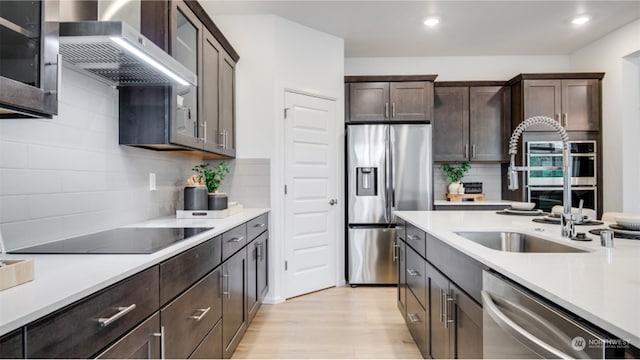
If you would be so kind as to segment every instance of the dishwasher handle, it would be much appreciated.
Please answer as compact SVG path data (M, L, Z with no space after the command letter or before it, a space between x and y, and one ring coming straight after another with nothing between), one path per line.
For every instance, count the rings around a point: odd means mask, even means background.
M552 358L573 359L573 357L546 343L529 332L520 326L503 313L496 305L488 292L483 290L481 294L483 302L483 309L500 328L529 348L538 354L545 358Z

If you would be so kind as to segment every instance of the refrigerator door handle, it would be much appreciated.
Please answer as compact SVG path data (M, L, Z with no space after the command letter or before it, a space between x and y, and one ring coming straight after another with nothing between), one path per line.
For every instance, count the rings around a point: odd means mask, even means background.
M390 136L389 147L390 159L389 170L391 174L390 177L390 196L389 194L391 204L390 213L392 215L395 210L395 175L394 160L395 156L394 152L395 146L395 133L392 126L390 127Z
M384 190L386 194L385 210L386 218L385 220L388 224L391 220L391 211L390 200L391 190L390 186L391 182L391 176L392 172L390 154L390 126L385 133L385 154L384 173L385 179Z

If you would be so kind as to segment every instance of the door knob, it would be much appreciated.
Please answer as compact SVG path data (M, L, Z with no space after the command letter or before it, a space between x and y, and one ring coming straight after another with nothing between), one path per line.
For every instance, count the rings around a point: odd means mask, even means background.
M333 205L337 204L337 200L335 199L331 199L329 202L329 204L333 206Z

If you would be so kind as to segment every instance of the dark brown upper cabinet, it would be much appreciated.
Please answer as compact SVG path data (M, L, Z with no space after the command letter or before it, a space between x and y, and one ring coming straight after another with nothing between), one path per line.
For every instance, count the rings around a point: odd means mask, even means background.
M166 87L124 88L120 90L120 144L160 150L174 150L204 158L235 158L235 64L240 58L197 1L181 1L143 1L141 7L144 14L140 30L198 76L198 86L190 88Z
M458 83L448 82L444 86L436 85L434 99L434 116L433 127L434 161L471 161L500 162L508 160L508 140L510 132L510 92L508 87L502 86L454 86L466 84L464 82Z
M59 27L57 21L48 21L50 17L55 17L57 13L57 3L48 1L0 1L0 118L50 118L58 113L58 88L61 84L58 79L61 66L58 55L58 39Z
M599 131L601 127L601 80L605 74L602 73L568 73L564 74L521 74L510 81L513 91L513 106L514 110L512 124L514 128L521 122L533 116L544 116L557 120L567 131ZM535 125L528 128L527 131L554 131L550 127L543 125Z
M349 76L345 77L346 118L346 122L383 122L387 121L420 122L426 122L431 121L433 112L433 85L434 75L419 75L417 76Z

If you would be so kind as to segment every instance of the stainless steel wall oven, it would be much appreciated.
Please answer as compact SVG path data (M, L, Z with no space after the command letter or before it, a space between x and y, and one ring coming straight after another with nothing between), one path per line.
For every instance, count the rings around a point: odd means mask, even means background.
M572 204L578 204L580 200L584 201L584 207L593 209L597 211L597 147L596 141L590 140L583 141L570 141L572 173L571 179L572 189ZM535 170L527 172L527 200L536 203L536 207L549 212L554 205L562 205L563 193L562 184L564 171L560 170ZM529 141L526 147L526 161L528 166L535 167L562 167L562 141Z

